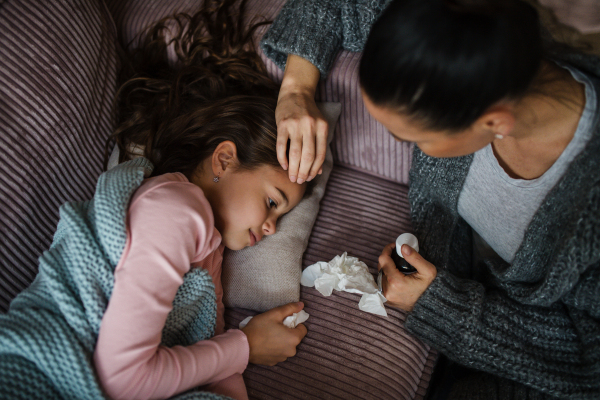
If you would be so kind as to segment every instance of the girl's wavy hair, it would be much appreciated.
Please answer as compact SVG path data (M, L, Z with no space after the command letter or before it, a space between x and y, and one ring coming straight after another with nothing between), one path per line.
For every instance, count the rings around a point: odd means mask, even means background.
M219 143L229 140L236 144L240 169L251 170L263 165L279 166L276 155L276 129L275 114L278 86L267 77L265 67L255 50L252 34L260 26L270 22L245 21L245 0L205 0L194 15L178 14L163 19L146 30L137 39L138 45L129 55L126 72L128 78L119 89L116 103L118 118L118 127L107 143L106 154L114 140L120 151L120 162L132 158L143 146L143 155L154 164L153 176L171 172L180 172L190 178L202 161L211 155Z

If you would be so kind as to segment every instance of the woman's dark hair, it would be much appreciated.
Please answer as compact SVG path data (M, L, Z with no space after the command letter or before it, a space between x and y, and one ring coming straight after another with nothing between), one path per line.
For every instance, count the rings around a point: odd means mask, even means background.
M117 103L119 125L111 138L119 146L121 162L135 155L136 144L144 147L144 154L154 165L153 176L169 172L180 172L190 178L202 161L211 155L220 142L229 140L235 143L241 169L253 169L262 165L279 166L276 155L276 131L275 112L278 87L267 77L265 68L254 47L252 39L253 30L266 22L257 23L244 21L245 0L236 5L236 0L215 1L205 0L195 15L179 14L163 19L145 31L138 41L139 45L130 55L130 78L120 87Z
M363 52L359 72L361 87L374 104L395 110L410 117L427 129L437 131L459 131L469 127L489 106L504 98L518 98L526 93L540 68L544 54L537 11L530 5L518 0L393 0L373 26Z

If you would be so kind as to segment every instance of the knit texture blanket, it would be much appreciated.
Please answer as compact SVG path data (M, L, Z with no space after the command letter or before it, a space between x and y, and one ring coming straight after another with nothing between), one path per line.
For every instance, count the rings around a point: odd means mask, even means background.
M146 176L151 173L153 166L148 160L141 158L120 165L100 176L94 197L91 201L67 203L60 208L60 219L51 247L40 258L38 275L30 287L14 299L8 313L0 316L0 399L106 399L93 367L92 357L99 331L101 321L114 285L114 270L120 258L126 242L126 217L130 198ZM213 337L216 318L216 295L210 275L204 269L194 269L186 275L173 303L174 307L163 330L162 343L167 346L187 345ZM224 398L211 393L191 391L176 397L180 399L220 399Z

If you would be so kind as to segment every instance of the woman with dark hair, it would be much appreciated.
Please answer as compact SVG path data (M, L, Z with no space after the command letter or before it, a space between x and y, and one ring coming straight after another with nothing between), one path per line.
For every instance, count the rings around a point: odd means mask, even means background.
M390 256L395 244L387 245L379 259L384 293L390 304L408 312L405 327L447 357L455 369L438 383L451 381L450 398L600 398L600 193L600 61L552 43L543 35L535 8L519 0L405 0L383 1L291 1L287 4L261 44L269 56L286 69L277 111L279 135L302 155L305 149L298 144L321 134L315 122L321 118L309 108L319 76L327 73L336 51L342 48L362 52L359 76L364 102L369 112L399 140L415 142L409 193L412 219L421 254L404 245L401 250L406 259L418 272L407 276L396 269ZM308 180L320 167L311 157L293 162L290 149L289 173ZM314 140L307 153L317 153L322 139ZM431 388L443 395L446 388Z

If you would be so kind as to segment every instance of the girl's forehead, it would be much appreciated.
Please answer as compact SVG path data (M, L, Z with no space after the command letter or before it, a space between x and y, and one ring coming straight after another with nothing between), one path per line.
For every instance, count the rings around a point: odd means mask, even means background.
M294 183L289 180L287 172L278 166L264 165L256 169L245 172L248 174L248 178L254 183L251 187L257 190L265 188L274 192L273 194L279 195L291 204L296 205L302 197L306 188L306 184L300 184Z

